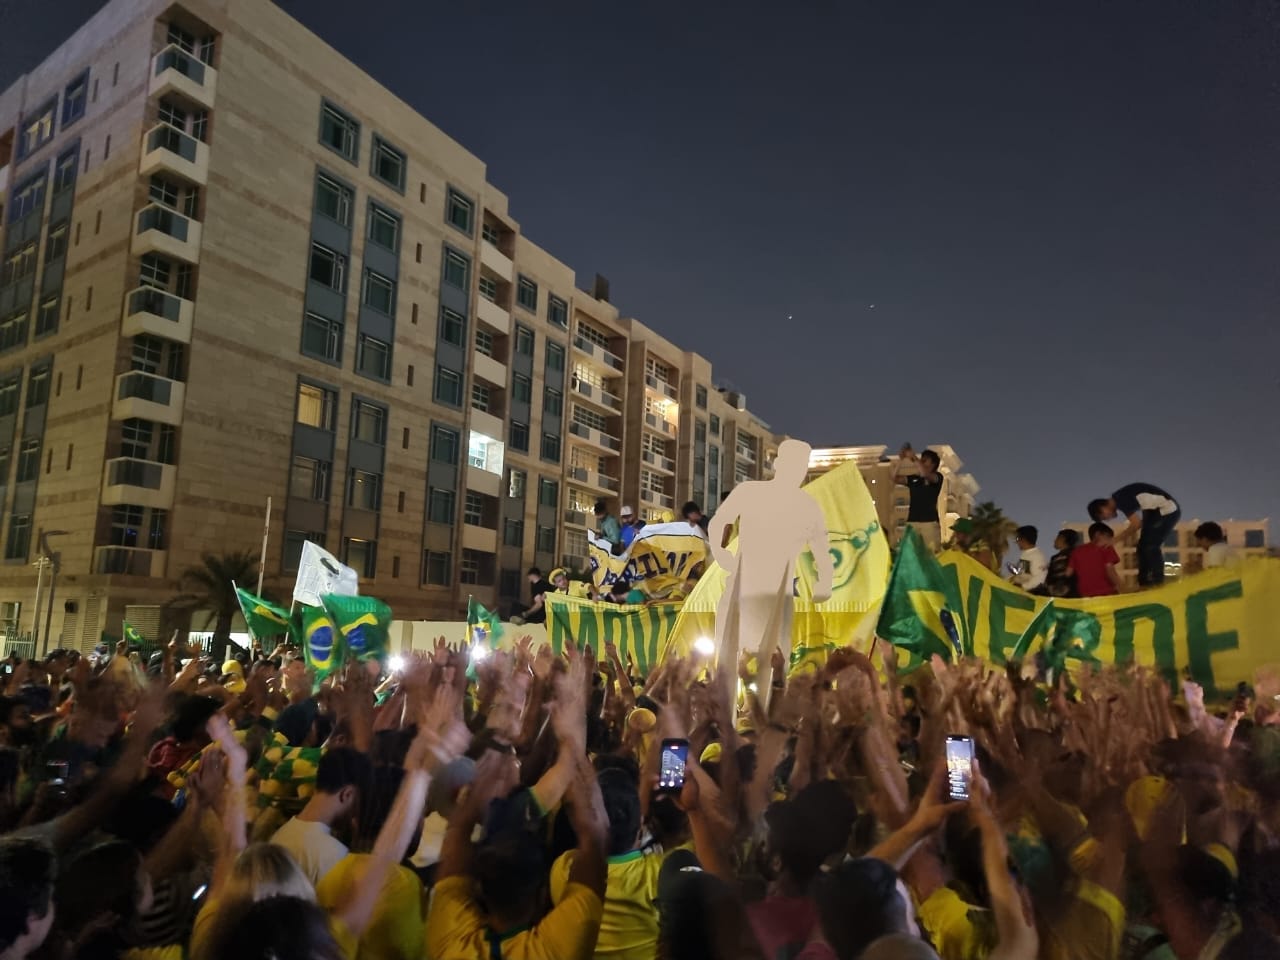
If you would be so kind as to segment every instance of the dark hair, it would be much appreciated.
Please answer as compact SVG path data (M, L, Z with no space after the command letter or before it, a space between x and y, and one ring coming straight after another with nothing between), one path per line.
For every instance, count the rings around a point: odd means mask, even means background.
M936 452L931 449L926 449L919 454L919 459L931 461L932 469L937 469L940 465L940 457Z
M13 712L18 708L27 705L25 700L15 697L0 696L0 725L7 725L11 724Z
M1099 535L1103 535L1114 536L1114 530L1109 524L1099 521L1091 524L1088 529L1088 533L1090 540Z
M826 780L809 784L791 800L772 803L764 815L770 831L770 845L796 884L803 889L817 875L825 859L846 847L857 813L856 806L838 781Z
M839 960L854 960L869 944L883 936L906 930L906 909L896 887L897 875L891 866L877 859L864 857L846 861L827 873L820 875L814 886L813 896L824 936Z
M142 856L134 846L126 841L113 839L92 846L66 861L59 873L56 892L58 908L55 926L61 936L76 939L88 927L105 914L114 914L122 925L128 925L135 916L138 876L142 866Z
M681 512L683 518L687 519L691 513L702 513L701 507L698 505L696 501L690 500L683 505Z
M1080 543L1080 536L1079 532L1073 529L1065 528L1058 532L1057 536L1063 539L1066 543L1066 550L1072 550Z
M363 852L372 851L378 835L389 815L404 777L404 771L401 767L384 766L372 769L368 789L362 793L356 834L352 845L353 849ZM409 849L417 849L415 844Z
M341 960L345 955L331 933L327 912L316 904L296 897L275 896L256 901L243 901L228 905L219 913L204 950L195 951L194 960L235 957L239 960Z
M1094 521L1099 521L1103 519L1102 512L1107 506L1109 502L1108 498L1093 499L1088 503L1087 511L1090 517Z
M607 504L605 500L601 499L596 501L594 508L594 514L598 516L603 514L607 514Z
M528 569L527 574L529 576L542 576L542 572L538 566L532 566Z
M1019 527L1016 531L1016 537L1030 543L1033 547L1038 542L1038 529L1030 525L1025 525Z
M372 765L368 756L363 752L350 747L336 747L326 751L321 758L317 768L316 783L316 791L335 794L346 787L353 786L365 793L369 792L372 779Z
M1219 524L1215 522L1209 521L1199 525L1194 532L1195 539L1205 539L1213 543L1225 542L1226 538L1224 532Z
M607 855L616 856L626 853L634 848L642 824L639 791L639 773L634 761L628 763L626 758L611 759L597 764L600 768L597 777L609 826Z
M549 863L542 835L515 824L492 834L474 850L471 873L477 884L481 899L492 913L522 913L536 901L546 879Z
M34 838L8 837L0 839L0 949L7 949L26 933L30 916L45 917L51 907L57 865L54 851L48 843Z
M215 698L204 696L186 696L178 703L173 714L172 734L177 741L184 742L191 740L204 728L207 722L220 708L220 703Z

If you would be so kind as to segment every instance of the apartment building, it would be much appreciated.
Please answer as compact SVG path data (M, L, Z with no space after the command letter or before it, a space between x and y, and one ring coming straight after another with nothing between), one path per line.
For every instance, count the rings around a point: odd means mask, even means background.
M484 163L267 0L111 0L40 65L0 94L0 618L9 633L28 634L36 623L51 642L88 647L126 618L162 629L162 606L203 555L258 550L271 497L266 590L286 597L304 540L318 541L360 572L362 591L383 597L405 618L457 617L470 594L490 606L524 593L524 569L584 557L591 505L604 496L616 512L624 490L649 510L697 493L714 502L735 462L679 473L679 408L668 388L716 403L707 363L696 388L688 356L617 313L603 284L580 291L572 269L525 238L504 194L488 182ZM668 399L656 433L648 424L649 397Z
M894 478L899 469L898 454L889 455L885 445L867 445L812 449L807 479L813 479L849 461L857 462L877 510L880 523L894 545L899 542L905 529L909 508L909 495L905 486L895 483ZM944 541L950 538L952 525L956 519L972 515L980 487L972 475L963 471L964 463L948 444L931 444L927 448L939 453L941 471L944 480L939 502L939 514ZM902 466L903 475L919 470L915 463Z
M1174 531L1166 537L1163 548L1166 579L1173 579L1202 571L1204 567L1204 552L1195 543L1194 532L1203 521L1198 519L1180 521ZM1229 520L1218 521L1232 550L1240 558L1272 556L1269 538L1269 520L1265 518L1251 521ZM1121 558L1120 572L1127 590L1136 590L1138 570L1136 544L1129 543L1115 547ZM1070 522L1062 526L1080 532L1082 542L1087 539L1089 522Z

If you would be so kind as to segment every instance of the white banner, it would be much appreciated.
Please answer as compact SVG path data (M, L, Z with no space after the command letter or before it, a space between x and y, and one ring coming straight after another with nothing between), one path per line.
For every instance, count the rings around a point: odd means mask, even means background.
M343 564L334 556L316 544L306 540L303 548L293 595L294 602L315 606L321 606L321 594L333 594L343 596L358 596L358 574L354 569Z

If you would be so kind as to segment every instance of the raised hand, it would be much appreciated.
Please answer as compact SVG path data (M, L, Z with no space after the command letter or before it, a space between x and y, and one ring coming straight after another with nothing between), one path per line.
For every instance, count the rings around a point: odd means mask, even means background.
M552 706L551 719L553 729L562 749L572 750L577 755L586 755L586 721L587 671L585 661L575 652L568 661L568 666L564 673L556 678L555 691L555 700Z

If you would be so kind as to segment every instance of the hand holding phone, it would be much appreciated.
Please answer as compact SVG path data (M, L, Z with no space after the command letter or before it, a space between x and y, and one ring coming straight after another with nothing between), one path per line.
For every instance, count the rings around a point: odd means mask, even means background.
M960 735L949 735L945 743L947 771L948 794L950 801L970 800L970 786L972 777L974 758L974 747L972 738Z
M658 790L665 793L679 793L684 787L689 745L685 739L664 739L662 743Z

